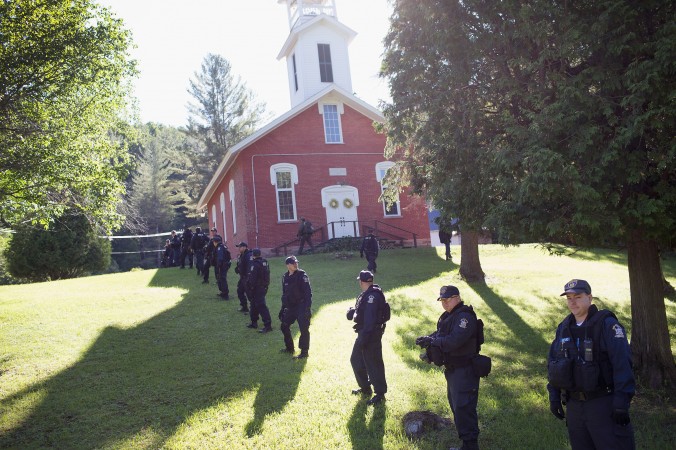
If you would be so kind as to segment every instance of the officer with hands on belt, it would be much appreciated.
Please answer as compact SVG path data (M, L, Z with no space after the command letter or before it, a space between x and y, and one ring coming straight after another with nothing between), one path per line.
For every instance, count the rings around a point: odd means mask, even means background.
M559 419L567 418L567 427L572 450L635 449L634 435L628 411L636 388L631 363L631 353L625 330L611 311L598 309L592 302L591 288L587 280L573 279L565 285L562 296L566 296L568 309L572 312L559 324L548 355L548 388L551 412ZM562 406L566 404L566 413Z
M477 407L480 377L476 374L471 361L478 353L477 334L478 320L471 306L464 305L457 287L453 286L442 286L438 298L445 312L441 315L437 323L437 331L428 336L422 336L416 339L416 344L428 350L427 355L431 355L437 365L444 365L447 384L447 396L453 415L459 438L464 442L460 450L478 450L478 437L479 433ZM437 357L442 360L436 362Z
M381 320L380 314L385 304L385 297L380 287L373 283L373 272L362 270L357 279L363 292L358 296L355 307L348 309L347 319L355 322L354 329L357 334L350 360L359 388L352 391L354 395L370 396L375 390L375 394L366 404L375 405L384 401L387 390L384 364L382 354L382 336L386 326Z
M300 331L299 346L301 353L293 358L300 359L308 357L310 338L309 328L311 315L312 293L310 282L308 277L305 271L298 268L298 259L292 255L285 259L287 271L284 275L282 281L282 307L279 314L279 318L281 322L280 327L284 337L285 348L280 352L293 354L295 350L293 341L290 330L290 325L297 321Z
M265 297L269 288L270 274L269 265L266 259L262 258L260 249L256 248L251 251L252 256L249 273L246 280L247 295L251 303L250 310L250 316L251 322L247 327L257 329L257 323L259 315L263 321L264 327L258 332L265 333L272 331L271 318Z

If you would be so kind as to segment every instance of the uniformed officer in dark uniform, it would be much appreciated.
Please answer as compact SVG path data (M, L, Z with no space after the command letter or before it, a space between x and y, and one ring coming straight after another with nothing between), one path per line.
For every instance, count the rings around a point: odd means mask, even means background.
M309 330L311 314L312 292L309 279L305 271L298 268L298 259L294 256L290 256L285 259L287 271L284 275L282 281L282 307L279 314L279 318L281 322L280 327L284 337L285 347L282 352L293 354L295 350L293 341L290 330L290 325L297 321L300 330L299 347L301 351L299 355L293 357L296 359L307 358L309 354L310 335Z
M417 345L437 351L443 355L444 372L447 383L447 396L454 417L454 421L459 437L463 442L462 450L478 450L478 437L479 433L477 407L480 377L476 374L472 365L472 360L478 353L477 318L471 307L464 305L457 287L453 286L442 286L440 290L439 300L445 311L440 317L437 323L437 331L430 335L419 337L416 341Z
M598 309L592 302L591 288L587 280L575 279L566 284L562 296L566 295L568 308L572 312L559 325L548 355L549 394L550 410L559 419L566 419L572 450L635 449L634 435L628 411L635 389L635 382L632 370L630 349L625 330L611 311ZM566 405L565 413L562 405Z
M239 279L237 287L237 293L240 303L240 307L239 311L243 313L249 313L249 309L247 303L246 284L246 280L249 273L249 269L251 257L251 253L248 249L248 246L246 242L241 242L235 246L239 248L239 252L235 272L239 275Z
M370 230L368 235L364 237L361 247L360 252L360 257L364 257L365 254L368 264L367 269L373 273L376 273L376 267L377 269L376 261L379 251L379 246L377 238L373 235L373 230Z
M172 257L172 261L171 265L174 266L178 265L180 255L181 245L181 238L177 235L176 231L172 230L171 235Z
M350 360L359 388L352 391L354 395L370 396L375 390L375 394L367 403L374 406L384 401L387 387L384 364L382 354L382 338L385 328L385 323L379 323L380 309L385 302L385 297L380 287L373 283L373 274L369 271L361 271L358 278L362 293L358 296L355 307L348 310L347 318L355 322L354 329L357 334Z
M271 318L265 297L268 290L270 278L270 271L268 261L261 256L261 250L256 248L251 251L252 257L249 267L249 273L246 279L247 295L250 301L250 316L251 322L248 327L257 329L257 322L260 314L264 327L258 332L265 333L272 331Z
M220 291L218 295L225 300L229 300L229 289L227 281L227 273L231 265L231 255L226 245L222 242L222 238L217 235L212 240L215 247L216 271L216 279L219 290Z
M188 256L189 264L189 268L192 269L193 267L193 256L192 252L191 245L193 234L192 230L185 226L182 234L180 239L181 245L181 249L180 260L181 264L180 268L185 270L185 260Z
M202 271L203 275L203 284L208 284L209 280L209 273L210 267L214 266L214 272L216 279L218 276L216 264L216 259L215 248L213 244L213 239L217 236L222 238L218 233L216 228L212 227L210 230L210 239L206 247L205 254L205 261L204 266Z
M197 269L197 276L201 275L204 267L204 260L205 248L209 241L207 237L202 231L201 227L197 226L195 230L190 245L194 256L196 269Z

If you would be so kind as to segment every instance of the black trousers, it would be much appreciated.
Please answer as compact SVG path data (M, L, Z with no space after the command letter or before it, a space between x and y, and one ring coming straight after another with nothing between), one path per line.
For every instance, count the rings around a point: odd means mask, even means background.
M190 251L190 247L186 247L181 250L180 259L181 267L184 268L185 266L185 261L187 255L189 262L189 267L192 268L193 266L193 255Z
M468 366L445 370L445 377L447 381L447 396L453 415L456 428L460 439L464 441L470 441L477 440L479 433L477 408L480 377L476 376L471 365Z
M387 385L385 377L385 370L382 355L382 332L375 332L366 346L362 346L358 338L355 342L350 360L355 376L357 382L360 388L364 390L371 390L371 384L373 387L373 391L377 394L385 394L387 391Z
M225 295L229 295L229 289L227 281L227 273L229 268L227 264L222 264L215 268L217 284L220 292Z
M300 332L299 344L298 347L304 351L309 351L310 337L309 329L310 323L310 307L304 304L302 304L291 308L287 308L282 317L282 322L280 327L284 337L284 342L287 349L292 350L294 349L294 343L290 329L290 325L297 321Z
M240 302L240 306L243 308L248 309L247 301L246 284L246 277L244 277L240 276L237 286L237 292L238 298Z
M377 256L373 253L367 252L365 252L365 256L367 260L368 264L367 269L370 271L375 272L377 268L376 260Z
M265 297L266 295L266 290L258 289L248 294L250 301L250 306L249 311L251 322L255 324L257 323L259 316L262 320L265 327L271 327L271 317L267 306Z
M194 252L195 265L198 272L200 274L202 273L204 266L204 250L199 250Z
M303 252L304 245L307 241L307 243L310 247L310 250L314 248L312 243L311 240L311 234L305 234L300 236L300 244L298 252L300 256Z
M635 449L634 431L632 425L622 426L615 424L611 416L613 409L613 395L608 395L585 401L569 400L566 407L566 419L570 443L573 450L599 450L603 449L626 450L631 450Z

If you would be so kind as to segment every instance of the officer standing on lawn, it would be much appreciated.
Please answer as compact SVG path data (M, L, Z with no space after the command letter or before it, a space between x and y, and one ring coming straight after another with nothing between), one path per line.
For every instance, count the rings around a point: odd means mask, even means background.
M566 418L570 443L573 450L602 449L635 449L634 434L629 415L629 406L635 391L635 382L632 370L630 349L625 330L611 311L598 309L592 302L591 288L587 280L573 279L565 285L562 296L566 296L568 309L572 312L559 325L548 355L548 386L551 413L560 420ZM562 405L566 405L565 413Z
M216 271L216 279L219 291L219 296L225 300L229 300L229 289L227 281L227 272L231 265L231 255L226 245L222 242L222 238L219 236L215 236L212 241L213 241L215 247Z
M239 248L239 252L235 272L239 275L239 279L237 287L237 293L240 303L240 307L239 311L243 313L248 313L249 309L247 304L246 283L247 277L249 273L249 269L251 257L251 253L248 249L248 246L246 242L241 242L235 246Z
M361 247L360 252L360 257L364 257L365 254L368 264L367 269L373 273L376 273L376 267L377 269L376 261L379 251L379 246L377 238L374 236L372 228L370 229L368 235L364 237Z
M437 323L437 331L428 336L422 336L416 339L416 343L422 347L428 349L427 353L436 364L445 366L445 376L447 383L447 395L454 419L459 438L464 442L460 450L478 450L478 438L479 432L477 408L480 377L476 374L471 361L478 353L478 320L471 306L464 305L457 287L453 286L442 286L440 290L439 300L445 312L441 315ZM436 361L437 354L441 361Z
M380 311L385 302L385 297L380 287L373 283L373 273L369 271L361 271L357 279L360 285L362 292L358 297L354 308L350 308L347 313L347 319L355 322L354 329L357 334L350 360L359 388L352 391L354 395L370 396L375 390L375 394L366 404L375 405L384 402L387 389L384 364L382 354L382 337L386 325L380 322Z
M193 234L190 246L194 255L195 260L195 264L197 271L197 276L201 275L204 268L204 260L205 248L209 241L207 237L202 231L201 227L197 226Z
M299 347L302 352L293 359L300 359L308 357L310 338L309 328L311 315L312 293L310 282L308 277L305 271L298 268L298 259L293 255L286 258L285 262L287 270L282 279L282 307L279 314L279 318L281 322L280 327L284 337L285 347L281 352L293 354L295 350L293 341L290 330L290 325L297 321L300 332Z
M210 238L205 251L205 259L204 266L202 271L203 275L203 284L208 284L209 280L209 275L210 267L214 267L215 272L215 277L218 277L217 269L216 264L215 246L213 244L213 239L216 237L221 237L218 233L216 228L212 227L210 230Z
M251 322L247 327L257 329L257 323L259 315L263 321L264 327L258 332L265 333L272 331L271 318L265 297L268 290L270 279L270 270L268 261L261 256L261 251L258 247L251 251L252 257L249 268L249 273L246 279L247 295L250 301L250 316Z

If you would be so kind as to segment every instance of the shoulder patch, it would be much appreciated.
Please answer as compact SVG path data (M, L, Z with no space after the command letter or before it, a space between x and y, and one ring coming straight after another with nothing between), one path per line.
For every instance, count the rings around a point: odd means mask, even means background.
M305 275L303 276L303 280L305 283L309 283L309 279L307 275Z
M611 326L615 333L615 338L623 338L625 337L624 332L622 328L619 324L614 324L616 325Z
M464 329L466 328L468 324L468 320L465 318L463 318L460 320L459 327Z
M369 295L367 302L367 303L372 304L374 302L375 298L373 295Z

